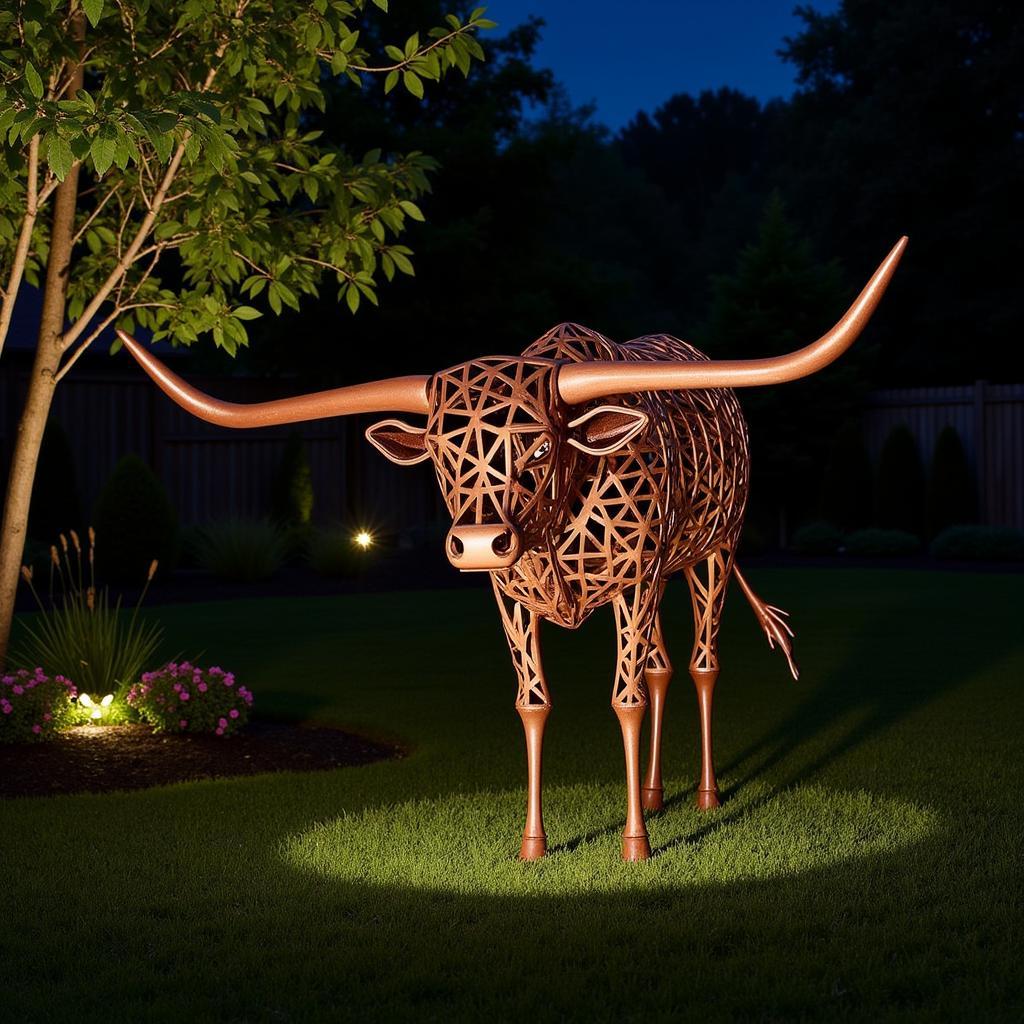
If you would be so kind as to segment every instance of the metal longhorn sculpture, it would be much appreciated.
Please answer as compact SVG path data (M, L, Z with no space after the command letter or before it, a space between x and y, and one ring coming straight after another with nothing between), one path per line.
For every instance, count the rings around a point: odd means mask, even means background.
M620 344L570 322L555 327L517 356L481 357L428 376L400 377L248 406L218 401L192 388L123 331L120 340L165 393L195 416L226 427L248 428L375 411L423 414L425 427L387 418L367 429L367 439L389 459L404 466L431 460L454 524L447 536L447 556L457 570L489 572L518 679L517 709L525 730L528 768L528 806L520 858L533 861L547 852L541 800L542 740L551 702L541 660L539 621L575 629L601 604L614 606L619 657L611 697L625 743L627 814L621 850L624 860L646 859L651 852L642 809L662 808L661 741L665 699L672 672L658 611L667 578L681 571L690 589L696 630L689 668L697 693L702 739L702 761L696 801L702 810L719 806L712 754L712 698L719 671L718 635L727 584L735 577L767 636L797 675L786 613L760 600L740 573L734 558L748 494L749 460L746 426L733 388L780 384L810 375L833 362L854 342L874 311L905 249L906 237L898 242L842 319L818 341L791 354L763 359L713 362L686 342L658 334ZM651 703L650 758L642 781L640 763L641 724Z

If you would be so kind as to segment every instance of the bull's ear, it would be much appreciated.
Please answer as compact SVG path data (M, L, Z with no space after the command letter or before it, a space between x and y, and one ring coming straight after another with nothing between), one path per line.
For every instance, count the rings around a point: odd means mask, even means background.
M430 456L425 443L425 428L417 428L395 419L379 421L367 429L366 436L370 443L385 455L391 461L401 465L412 465L426 460Z
M569 428L575 432L568 440L569 444L587 453L600 456L610 454L621 448L645 428L648 422L648 415L641 410L615 406L598 406L569 423Z

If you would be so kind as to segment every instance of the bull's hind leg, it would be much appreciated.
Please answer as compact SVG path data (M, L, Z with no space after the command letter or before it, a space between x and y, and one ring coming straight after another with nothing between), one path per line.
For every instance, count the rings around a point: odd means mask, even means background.
M663 791L661 763L662 732L665 701L673 670L663 639L659 612L655 612L651 629L650 642L644 672L644 677L651 709L649 763L642 790L642 803L645 810L661 810L663 806Z
M523 724L526 743L528 778L527 815L519 857L523 860L537 860L544 856L547 848L542 809L542 753L544 729L551 705L542 666L539 637L539 617L518 602L504 596L495 585L495 592L518 680L517 696L515 706Z
M644 677L652 619L660 593L656 595L647 586L636 586L627 590L613 601L617 627L618 663L612 698L612 705L622 730L625 758L627 790L627 817L622 842L622 858L627 861L644 860L650 857L650 845L643 814L641 794L640 747L642 723L648 702Z
M714 769L712 725L713 711L713 694L719 671L718 638L723 604L733 560L731 551L721 548L702 562L684 570L691 594L695 625L695 639L690 664L690 673L696 687L701 727L702 748L701 771L697 794L697 805L702 810L717 808L720 804Z

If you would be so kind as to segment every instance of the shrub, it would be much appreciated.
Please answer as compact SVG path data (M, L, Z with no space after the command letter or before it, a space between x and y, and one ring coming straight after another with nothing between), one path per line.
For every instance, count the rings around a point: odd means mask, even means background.
M77 706L72 701L78 695L74 684L62 675L48 676L40 666L33 671L22 669L2 676L0 680L0 743L4 743L45 740L73 724L78 718Z
M1008 561L1024 560L1024 531L1007 527L966 525L948 527L934 539L929 551L935 558L950 559Z
M311 522L314 498L311 469L300 433L294 430L288 436L273 482L271 492L271 506L273 519L284 527L305 526Z
M339 577L353 575L364 567L369 554L355 543L352 531L339 525L315 531L309 543L307 558L309 565L319 574L331 577Z
M196 540L196 558L200 565L222 579L245 582L253 582L271 577L280 569L287 552L286 539L280 528L265 520L235 519L209 525L203 528Z
M829 454L821 483L820 513L824 521L837 524L846 531L861 528L871 524L873 508L873 477L871 465L859 423L849 423L837 433Z
M146 672L128 691L127 702L157 732L212 733L219 736L228 736L238 731L246 724L253 701L253 694L243 686L237 686L234 675L216 666L204 669L186 662L178 663L172 662L153 672Z
M162 628L157 624L139 620L139 611L157 567L156 561L151 562L142 591L130 615L122 611L120 597L111 605L107 588L96 589L93 572L96 534L90 528L85 568L78 535L71 530L71 545L61 534L60 549L55 545L50 548L50 583L48 604L44 604L33 582L35 570L28 566L22 566L22 576L29 586L40 609L40 616L32 622L21 622L19 636L13 648L13 659L16 663L40 665L46 672L76 679L80 692L100 698L110 692L120 698L154 655L162 638ZM119 705L115 704L110 717L116 718Z
M835 554L843 543L843 533L835 526L829 522L819 521L807 524L796 530L792 539L791 546L794 551L803 555L822 555Z
M58 421L51 417L47 422L38 458L32 493L27 535L37 541L47 540L70 528L80 528L85 523L82 515L73 454L67 434Z
M916 442L909 429L903 424L891 430L883 446L879 462L876 495L876 523L879 527L899 530L918 536L923 532L924 518L924 474Z
M975 482L969 466L966 453L956 429L947 425L938 435L929 473L927 497L927 508L929 536L935 536L951 525L971 523L977 519L977 506Z
M917 536L902 530L872 528L856 531L847 537L845 543L846 552L853 555L877 557L893 557L914 554L920 547L920 541Z
M102 577L114 582L125 582L141 579L154 558L167 568L172 567L176 556L177 520L163 485L143 460L136 455L127 455L119 461L104 486L97 501L93 525L105 544L98 568Z

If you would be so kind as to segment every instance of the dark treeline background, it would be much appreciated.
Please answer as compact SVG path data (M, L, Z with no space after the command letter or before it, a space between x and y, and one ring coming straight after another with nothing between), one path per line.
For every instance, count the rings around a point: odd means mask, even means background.
M800 8L803 30L784 45L783 56L797 68L799 88L791 100L763 104L734 90L676 95L612 135L584 109L572 109L558 83L558 69L536 69L531 59L544 23L532 19L487 42L488 62L465 81L449 80L419 103L407 96L340 86L318 128L352 151L422 149L440 161L432 195L422 204L428 220L410 233L417 274L382 288L379 310L364 304L354 319L330 291L298 313L259 321L237 366L248 373L288 375L313 388L393 373L430 371L478 354L514 353L559 321L575 320L619 339L665 331L695 342L714 357L770 355L807 343L831 325L901 233L912 243L883 306L863 341L834 368L803 384L743 395L755 448L755 495L768 506L802 483L797 505L811 505L834 440L869 388L1024 380L1020 347L1024 120L1024 15L1019 5L988 0L848 0L831 16ZM390 35L435 21L452 3L417 0L400 5L387 22ZM231 371L230 362L207 346L195 346L193 369ZM629 76L626 61L608 74Z

